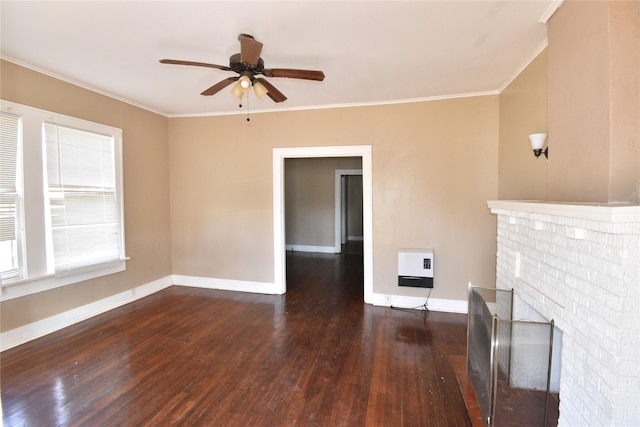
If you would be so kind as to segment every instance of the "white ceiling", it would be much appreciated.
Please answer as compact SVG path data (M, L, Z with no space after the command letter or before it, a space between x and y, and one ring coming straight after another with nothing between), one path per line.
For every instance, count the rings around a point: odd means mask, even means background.
M228 65L228 57L239 52L238 33L248 33L264 44L261 56L267 68L293 68L323 70L326 76L323 82L278 78L268 80L289 98L278 105L266 96L259 101L252 94L248 104L252 112L348 105L362 105L499 92L546 44L546 20L559 4L558 0L512 1L198 1L49 1L39 2L2 0L0 4L1 56L6 59L169 116L239 113L238 101L225 89L213 96L201 96L199 92L236 73L207 68L160 64L158 59L169 58Z

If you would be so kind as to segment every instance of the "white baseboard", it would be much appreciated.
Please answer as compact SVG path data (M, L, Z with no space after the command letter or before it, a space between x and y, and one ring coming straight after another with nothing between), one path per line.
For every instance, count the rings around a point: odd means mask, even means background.
M298 245L288 244L285 246L287 251L307 252L322 253L336 253L336 250L334 246L320 246Z
M179 286L197 287L202 288L234 291L267 294L282 294L281 290L277 289L274 283L244 281L193 276L173 275L172 280L174 285Z
M455 300L430 298L426 300L426 297L413 297L397 295L393 295L374 293L372 304L379 306L392 306L402 308L412 308L421 307L427 301L427 308L432 311L459 313L467 314L467 301L463 300Z
M273 283L243 281L192 276L171 275L120 293L26 325L4 332L0 334L0 352L17 346L46 335L147 296L173 285L265 294L282 294ZM372 304L380 306L394 306L402 308L412 308L422 306L425 302L425 297L412 297L374 293ZM467 313L467 301L429 298L427 306L429 310L458 313Z
M170 275L154 281L83 306L77 307L73 309L23 326L4 332L0 334L0 351L4 351L72 325L79 322L147 296L159 291L172 285L172 279Z

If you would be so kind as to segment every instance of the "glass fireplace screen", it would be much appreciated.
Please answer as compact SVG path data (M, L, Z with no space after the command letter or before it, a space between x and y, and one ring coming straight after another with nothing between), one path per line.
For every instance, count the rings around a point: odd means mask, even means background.
M549 417L550 400L555 397L551 395L550 388L554 322L537 322L525 320L513 320L513 291L477 287L469 285L468 314L467 373L474 390L486 425L491 426L524 425L531 426L548 426L555 417Z

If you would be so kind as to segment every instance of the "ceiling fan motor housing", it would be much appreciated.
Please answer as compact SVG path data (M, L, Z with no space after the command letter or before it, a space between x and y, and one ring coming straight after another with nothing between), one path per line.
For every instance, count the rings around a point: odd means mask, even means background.
M262 58L258 58L258 61L255 67L252 67L251 65L243 63L241 60L241 54L239 53L231 56L229 60L230 68L237 73L240 74L244 71L250 71L254 74L262 73L264 69L264 62Z

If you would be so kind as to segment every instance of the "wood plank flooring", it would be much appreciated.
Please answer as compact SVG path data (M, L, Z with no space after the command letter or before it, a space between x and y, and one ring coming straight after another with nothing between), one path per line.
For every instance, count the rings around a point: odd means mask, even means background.
M363 304L362 257L354 254L337 255L292 253L287 256L287 295L280 296L237 293L174 286L146 298L2 353L1 358L1 391L5 426L134 426L151 425L264 426L472 426L449 356L466 354L466 315L456 314L397 310Z

